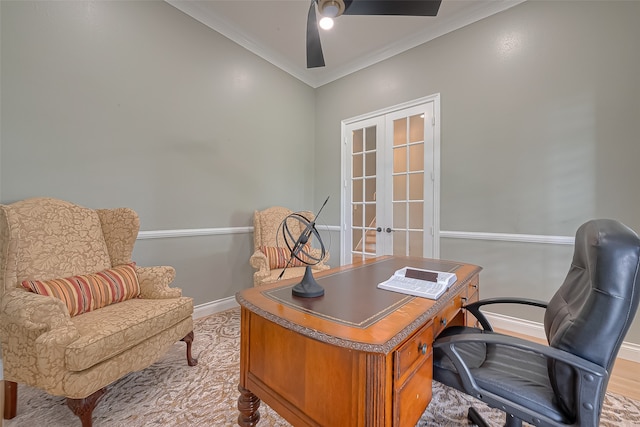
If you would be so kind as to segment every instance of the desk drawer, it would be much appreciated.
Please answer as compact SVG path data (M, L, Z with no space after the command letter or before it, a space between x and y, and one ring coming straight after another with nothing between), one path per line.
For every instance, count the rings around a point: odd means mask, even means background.
M477 275L469 284L467 290L467 294L466 298L462 302L462 304L465 305L475 302L479 300L479 281ZM473 327L479 327L477 320L472 314L465 310L465 325Z
M460 311L463 296L466 296L466 289L464 289L459 293L434 317L433 332L434 336L437 336L445 327L451 323Z
M479 288L479 278L480 277L476 276L469 282L467 289L467 296L471 296L475 294L478 294Z
M416 369L410 373L405 382L400 385L394 392L393 407L393 426L398 427L415 426L428 405L432 398L432 382L433 366L432 353L429 356L419 360Z
M433 332L432 323L429 322L405 342L394 354L394 362L395 378L396 384L402 384L419 363L421 363L430 356L432 352Z

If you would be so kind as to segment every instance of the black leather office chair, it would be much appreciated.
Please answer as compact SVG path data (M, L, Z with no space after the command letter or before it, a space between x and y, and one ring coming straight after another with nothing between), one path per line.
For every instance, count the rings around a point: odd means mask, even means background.
M615 358L637 310L640 292L639 266L640 262L640 239L631 229L614 220L591 220L577 230L573 260L563 284L548 303L526 299L498 298L483 300L470 304L465 308L475 315L483 329L464 327L446 328L434 342L434 379L506 412L506 427L522 426L522 421L538 426L598 426L604 396ZM544 326L549 346L493 332L490 324L480 311L481 307L498 303L518 303L546 308L544 315ZM474 409L469 408L469 420L480 426L487 425Z

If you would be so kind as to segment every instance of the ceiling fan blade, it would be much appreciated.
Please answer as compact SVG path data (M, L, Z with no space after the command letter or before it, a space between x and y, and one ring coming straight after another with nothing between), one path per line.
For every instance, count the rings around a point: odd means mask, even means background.
M307 53L307 68L325 67L325 64L322 49L320 38L319 30L316 17L316 11L315 0L312 0L311 3L308 15L307 26L306 45Z
M442 0L349 0L345 0L345 8L344 15L387 15L410 16L436 16Z

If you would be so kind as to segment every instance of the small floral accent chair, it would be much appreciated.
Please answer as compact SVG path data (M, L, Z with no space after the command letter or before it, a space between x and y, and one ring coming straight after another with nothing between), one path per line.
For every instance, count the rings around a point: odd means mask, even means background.
M282 235L276 236L285 217L295 212L287 208L281 207L271 207L264 210L254 212L254 252L250 258L250 264L255 270L253 278L255 287L276 281L289 260L291 254L283 240ZM294 258L285 271L282 279L304 276L306 266ZM330 259L328 250L324 259L317 264L310 266L315 271L321 271L331 268L325 263ZM293 236L298 236L304 229L301 224L292 220L290 230ZM307 219L312 221L315 217L313 213L308 211L300 212ZM319 257L321 252L316 248L309 248L311 256Z

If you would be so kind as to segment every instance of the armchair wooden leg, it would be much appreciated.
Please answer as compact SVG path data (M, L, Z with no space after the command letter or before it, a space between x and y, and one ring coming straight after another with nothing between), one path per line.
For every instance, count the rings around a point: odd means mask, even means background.
M187 346L187 361L189 366L196 366L198 361L197 359L192 357L192 343L194 338L194 334L191 330L182 340L180 340L185 342Z
M84 399L75 399L67 398L67 404L74 414L80 418L83 427L92 427L92 415L93 411L102 397L106 393L106 389L102 388Z
M17 390L18 386L16 382L8 381L5 380L4 383L5 390L4 391L4 413L3 415L4 419L11 419L16 416L17 406Z

